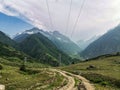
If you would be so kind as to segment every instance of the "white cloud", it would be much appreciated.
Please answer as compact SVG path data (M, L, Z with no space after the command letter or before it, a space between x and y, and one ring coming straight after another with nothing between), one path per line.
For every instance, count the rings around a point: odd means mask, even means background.
M69 9L70 1L71 0L48 0L50 8L50 12L52 17L53 27L54 25L53 29L50 24L49 17L47 10L46 4L45 0L0 0L0 12L2 12L9 15L16 16L23 19L28 22L40 28L43 28L49 30L58 30L63 33L65 33L67 18ZM113 27L117 25L120 21L120 0L86 0L85 3L85 5L81 14L80 18L73 36L73 39L78 40L76 39L81 39L90 37L95 35L96 34L100 34L105 33L108 29ZM70 18L69 29L67 35L70 36L74 24L80 8L81 4L83 0L73 0L72 11Z

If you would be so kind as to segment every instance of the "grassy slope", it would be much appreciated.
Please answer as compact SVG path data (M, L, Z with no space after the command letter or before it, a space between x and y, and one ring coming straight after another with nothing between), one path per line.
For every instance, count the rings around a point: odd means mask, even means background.
M53 65L51 66L59 66L59 59L58 61L59 57L58 57L60 53L62 55L61 59L62 58L61 62L63 63L61 64L69 64L68 59L69 61L72 60L69 56L61 51L54 45L52 41L51 41L46 37L39 33L38 34L34 34L28 37L23 41L20 43L21 50L34 58L38 59L41 63Z
M69 66L63 67L61 67L61 69L71 72L75 73L86 74L90 73L91 74L98 74L103 76L112 78L117 80L120 81L120 56L112 56L114 57L100 58L96 60L93 60L85 62L84 62L77 64ZM111 87L111 85L109 85L106 87L104 87L100 85L96 85L97 89L95 90L119 90L120 89L114 89L116 87ZM85 69L91 65L95 67L95 69L90 69L92 70ZM92 79L89 77L88 75L88 79ZM102 78L100 77L99 77L97 78ZM114 88L112 89L109 88ZM93 77L94 79L94 76Z
M41 64L34 61L33 58L30 57L21 52L17 51L13 48L8 45L7 45L0 43L0 80L0 84L4 84L5 85L7 90L25 90L27 89L32 90L36 90L37 88L43 90L53 90L51 89L56 88L64 84L64 82L63 82L65 78L58 73L49 71L48 69L43 69L50 66L42 64ZM27 61L26 66L27 70L25 71L21 71L19 70L20 68L23 63L24 57L27 57ZM1 68L2 66L3 68L2 70Z
M30 63L28 62L26 66L28 67L26 68L30 70L30 72L23 72L19 70L19 66L22 62L20 62L19 59L15 59L17 60L13 63L9 61L11 60L4 59L0 57L0 65L4 66L3 67L2 71L1 69L0 72L0 84L2 84L6 85L6 89L9 90L22 90L27 89L34 90L38 89L43 90L53 90L53 88L56 88L64 84L64 82L63 82L65 78L58 73L56 73L52 72L47 69L46 69L42 67L47 67L41 64L34 63ZM19 61L19 64L18 63Z

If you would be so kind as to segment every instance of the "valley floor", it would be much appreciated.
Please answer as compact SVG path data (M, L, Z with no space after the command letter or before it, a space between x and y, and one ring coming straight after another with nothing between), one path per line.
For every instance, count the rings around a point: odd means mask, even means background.
M2 76L0 83L4 84L4 85L1 85L1 88L5 88L4 87L5 84L6 87L6 90L82 90L80 89L85 90L94 90L94 86L89 83L89 81L82 77L77 75L72 74L68 72L55 69L45 68L38 71L41 73L34 75L28 75L24 73L24 76L22 76L16 73L16 75L14 72L14 77L12 76L13 74L12 74L13 72L8 71L8 73L4 71L2 71L0 72L1 74L1 78ZM0 90L4 90L4 89L0 89ZM6 75L9 74L8 76ZM23 74L22 72L21 74Z
M82 90L94 90L94 86L89 83L89 81L84 78L80 76L76 75L70 73L59 69L55 69L50 67L42 66L41 64L33 63L28 63L26 66L27 71L21 71L20 68L21 67L20 62L18 64L18 60L14 61L14 63L4 58L0 58L0 66L2 66L2 68L0 69L0 90L5 90L1 88L4 88L5 85L6 90Z
M10 60L6 60L8 59L6 58L0 58L0 66L2 66L2 68L0 70L0 84L5 85L6 89L7 90L120 90L119 88L120 76L119 78L120 72L119 73L120 67L120 65L119 60L120 56L116 56L118 57L110 57L103 59L90 61L77 64L63 67L55 68L53 68L49 66L45 66L41 64L27 62L26 67L27 70L25 71L21 71L20 69L22 62L20 62L16 57L15 60L12 58L8 58ZM90 67L91 65L95 67L91 69ZM11 60L12 60L15 62L9 61ZM88 81L90 80L91 82ZM93 84L90 83L95 83ZM0 88L2 87L1 85ZM111 67L112 65L112 69Z

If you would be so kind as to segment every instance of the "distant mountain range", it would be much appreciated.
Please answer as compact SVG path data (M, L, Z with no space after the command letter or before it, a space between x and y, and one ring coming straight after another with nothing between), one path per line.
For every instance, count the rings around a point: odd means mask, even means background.
M64 65L70 64L75 60L71 58L65 53L56 47L56 45L50 40L40 32L35 33L31 33L27 34L29 32L22 34L23 36L25 35L29 35L24 37L26 38L23 39L23 37L21 41L21 37L16 39L17 40L18 40L17 42L8 37L7 35L2 32L0 32L0 42L3 47L6 45L7 45L13 48L13 49L10 50L18 51L22 53L23 52L30 56L30 57L34 58L35 61L35 58L37 62L38 61L41 63L47 64L53 66L59 66L60 63ZM6 51L7 50L2 48L0 52L2 55L5 51L6 53ZM12 51L10 55L13 55Z
M35 28L33 28L33 26L13 16L8 16L2 13L0 13L0 29L4 29L5 32L7 32L7 29L16 31L17 30L26 30L25 32L18 33L15 35L13 39L12 39L4 33L0 31L0 42L2 46L8 45L8 48L11 47L17 51L23 52L29 56L34 58L41 62L42 63L49 64L53 66L57 66L61 63L60 62L63 64L69 64L75 61L75 60L71 58L80 58L81 56L86 59L87 58L91 58L106 54L117 53L115 52L120 52L120 25L119 25L113 29L112 29L102 36L95 36L90 39L85 41L83 40L79 40L77 43L77 44L64 35L57 31L51 32L45 31L41 29ZM0 49L4 51L6 49ZM29 29L30 28L32 28L32 29ZM61 61L60 59L61 56ZM14 24L16 23L16 25ZM9 26L6 26L7 25ZM15 28L14 26L15 25Z
M85 58L91 58L106 54L110 54L118 52L120 52L120 25L119 25L113 29L110 30L105 34L98 39L96 40L92 43L82 52L81 53L80 55L84 57Z
M16 34L14 38L13 38L16 42L20 43L21 42L29 36L33 34L41 33L43 35L53 42L56 46L56 47L65 53L71 56L74 55L78 54L78 53L80 50L79 46L78 46L72 41L67 37L61 34L57 31L51 32L41 30L37 28L32 28L34 29L27 30L21 33Z
M99 38L101 36L93 36L93 37L87 40L80 40L76 42L77 44L81 49L81 50L85 50L83 49L87 48L87 46Z
M38 34L33 34L29 36L21 42L19 43L21 50L34 58L38 59L40 62L52 65L53 66L58 66L60 62L64 64L69 64L69 61L70 63L72 59L67 55L61 51L55 46L53 42L52 42L46 37L40 33L36 33ZM59 61L59 55L61 55L61 61Z

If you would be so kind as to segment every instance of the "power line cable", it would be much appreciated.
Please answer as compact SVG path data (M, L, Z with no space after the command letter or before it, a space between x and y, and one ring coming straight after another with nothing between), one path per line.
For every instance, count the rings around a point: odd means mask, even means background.
M69 24L71 12L73 0L70 1L70 6L68 14L67 22L65 34L67 34Z
M73 28L71 35L71 37L72 37L75 30L78 22L79 20L79 18L82 12L83 6L84 8L85 0L83 0L82 4L80 8L79 14L78 15L74 25Z
M51 24L51 28L53 28L52 18L50 13L50 8L49 8L48 0L46 0L47 10L48 10L49 19ZM58 60L59 60L59 65L61 65L62 60L61 60L62 54L61 53L59 53L59 57ZM55 36L53 36L53 39L56 46L58 45L58 47L60 47L59 44L56 42L55 38L56 39ZM57 1L56 1L57 2ZM53 35L54 35L54 34Z
M51 28L53 28L53 24L52 19L50 12L49 3L48 5L48 0L46 0L46 4L48 12L50 22L51 26Z
M48 0L46 0L46 4L48 12L49 18L51 25L52 29L53 28L53 24L52 19L50 12L50 10ZM70 7L70 9L68 17L68 23L69 25L69 20L71 12L72 0L71 0ZM62 55L63 54L59 53L59 62L61 65L62 61ZM53 37L54 42L57 44L56 39L55 41L55 37ZM59 45L58 43L58 47L62 47ZM69 60L67 60L69 64L70 64ZM68 26L67 25L67 27L68 27Z

